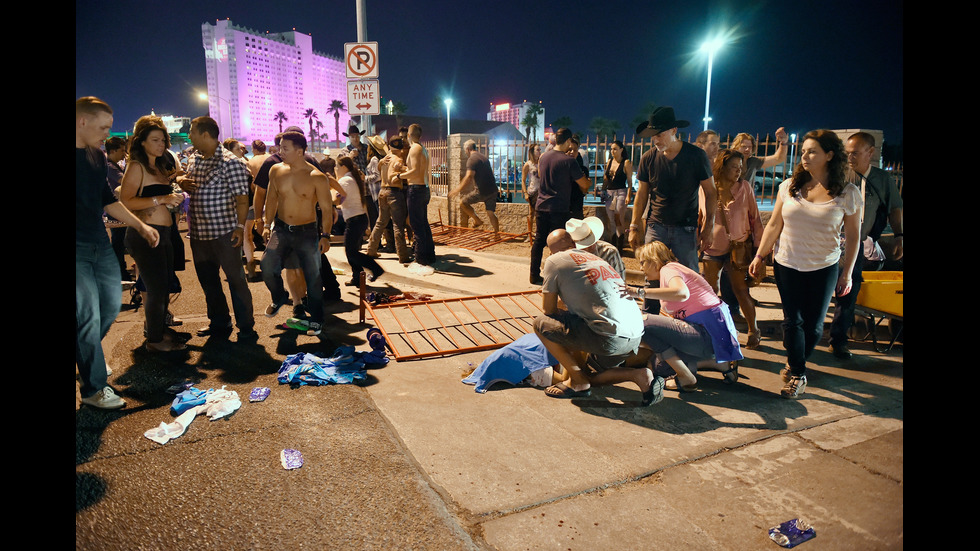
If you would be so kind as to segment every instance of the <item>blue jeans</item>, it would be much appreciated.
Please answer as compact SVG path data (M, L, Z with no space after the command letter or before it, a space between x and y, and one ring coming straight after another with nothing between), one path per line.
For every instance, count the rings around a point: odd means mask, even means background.
M644 243L649 243L653 241L663 242L680 262L699 274L697 226L678 226L661 224L650 220L647 227ZM644 306L644 311L656 315L660 310L660 301L652 299L646 299ZM659 281L649 282L650 287L659 288Z
M286 225L277 219L274 226L261 262L263 279L270 292L274 304L286 304L290 297L284 286L282 275L285 259L294 252L305 278L311 320L319 323L323 321L323 286L320 268L321 264L319 248L319 224L315 222L294 231L289 231Z
M787 363L794 377L804 375L806 370L806 361L822 337L824 322L839 274L839 265L835 264L822 269L810 272L802 272L774 263L774 273L783 309L783 342L787 355Z
M246 279L242 261L242 250L241 245L234 247L231 240L232 231L215 239L207 240L190 239L190 243L196 274L205 296L208 318L213 329L231 328L231 317L219 274L223 271L228 282L236 323L240 331L253 330L254 322L252 298Z
M434 244L430 225L429 225L427 208L431 197L429 188L424 185L407 185L407 202L409 221L414 235L413 244L416 263L423 265L431 265L435 260Z
M108 332L119 311L121 300L121 281L118 261L107 238L104 244L76 243L76 290L75 299L76 321L76 360L81 380L81 397L90 397L107 386L106 363L101 341Z

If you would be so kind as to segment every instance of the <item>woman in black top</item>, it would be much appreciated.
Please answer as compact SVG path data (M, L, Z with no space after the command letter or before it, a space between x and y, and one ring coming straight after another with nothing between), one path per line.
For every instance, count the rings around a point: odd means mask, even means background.
M135 261L141 278L145 285L145 321L146 348L151 351L183 350L187 346L171 335L165 334L167 308L169 301L171 279L174 273L173 246L170 239L173 219L168 207L177 207L184 199L183 194L175 193L170 183L170 177L176 170L176 163L168 151L170 144L169 134L162 120L156 116L142 116L136 123L129 147L129 157L120 192L120 201L145 223L156 229L160 236L160 243L153 248L135 231L127 230L126 245Z
M615 140L610 148L612 155L606 165L603 180L603 194L606 211L606 217L609 222L612 241L622 253L628 231L626 216L627 208L632 196L632 163L626 156L622 141Z

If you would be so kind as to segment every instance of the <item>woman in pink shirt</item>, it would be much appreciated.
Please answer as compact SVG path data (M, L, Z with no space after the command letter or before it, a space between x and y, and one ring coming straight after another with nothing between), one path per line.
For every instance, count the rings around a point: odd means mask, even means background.
M738 380L737 366L742 357L735 327L728 308L711 288L707 281L696 272L679 263L671 251L662 242L654 241L642 246L635 252L648 281L660 281L660 288L644 288L640 294L659 300L662 309L667 315L645 314L642 344L654 351L665 366L658 362L654 372L659 375L670 375L670 369L676 374L675 380L667 383L666 388L687 391L695 391L697 380L694 374L699 366L721 368L726 383L733 383Z
M755 305L746 282L747 268L752 259L751 252L744 265L737 265L732 260L731 252L735 243L743 243L750 240L756 244L760 243L763 230L762 222L754 194L753 185L741 177L744 164L743 154L731 149L719 151L714 163L713 170L718 199L714 221L712 246L705 251L704 263L705 277L714 292L718 292L720 275L723 269L729 276L731 286L748 326L746 348L753 349L760 345L761 333L757 324Z

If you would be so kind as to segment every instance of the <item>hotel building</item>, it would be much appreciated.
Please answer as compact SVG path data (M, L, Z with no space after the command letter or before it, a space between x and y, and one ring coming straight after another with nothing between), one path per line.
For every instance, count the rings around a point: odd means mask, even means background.
M522 134L526 134L527 129L520 123L527 114L528 108L533 104L526 101L520 104L513 105L509 103L501 103L497 104L491 103L490 110L487 114L487 121L509 122L514 125ZM537 141L543 140L545 135L545 113L542 105L542 109L538 116L538 123L536 131L532 130L532 135L536 136Z
M262 33L234 25L229 19L201 25L207 73L207 89L210 116L218 122L221 140L231 137L247 143L259 138L270 145L281 126L275 118L278 112L284 112L287 118L282 124L283 128L293 125L303 128L308 138L309 122L303 115L307 109L314 109L323 125L321 130L336 140L334 115L326 111L334 99L346 103L347 93L345 65L340 58L312 50L312 36L297 32ZM346 111L340 114L340 131L347 131L350 119Z

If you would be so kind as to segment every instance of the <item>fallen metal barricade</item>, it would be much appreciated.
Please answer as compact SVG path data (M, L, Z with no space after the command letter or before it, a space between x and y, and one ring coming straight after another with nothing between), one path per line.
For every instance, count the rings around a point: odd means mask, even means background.
M397 361L500 348L533 331L533 319L542 313L539 290L434 300L395 302L384 304L371 304L367 299L362 284L360 306L362 324L367 312L384 336L390 351Z

